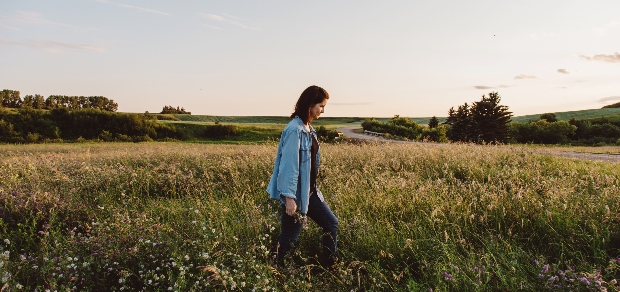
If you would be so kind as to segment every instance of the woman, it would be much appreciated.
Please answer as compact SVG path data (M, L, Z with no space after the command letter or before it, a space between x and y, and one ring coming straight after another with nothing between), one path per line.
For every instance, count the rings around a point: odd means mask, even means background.
M329 95L323 88L316 86L311 86L303 91L296 104L294 113L290 115L291 120L281 134L273 172L267 191L272 199L280 200L283 207L281 219L281 232L275 252L279 266L284 263L284 256L294 247L307 215L322 228L323 260L322 265L330 267L335 264L337 257L337 244L338 220L324 201L323 194L316 188L316 181L320 158L320 149L315 131L310 124L314 120L318 119L329 99Z

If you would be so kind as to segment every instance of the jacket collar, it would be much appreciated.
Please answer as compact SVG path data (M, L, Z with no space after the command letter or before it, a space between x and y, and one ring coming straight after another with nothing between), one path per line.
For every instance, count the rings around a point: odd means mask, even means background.
M297 116L295 116L294 119L295 120L297 121L299 125L302 129L304 132L308 133L308 130L306 128L304 123L302 119ZM309 124L310 132L311 133L315 132L314 128L310 125Z

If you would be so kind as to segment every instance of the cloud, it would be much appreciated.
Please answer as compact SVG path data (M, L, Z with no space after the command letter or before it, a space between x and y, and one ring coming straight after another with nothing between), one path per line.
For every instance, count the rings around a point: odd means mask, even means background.
M72 27L71 25L52 21L45 19L41 14L37 12L27 11L19 11L12 16L0 15L0 26L13 30L19 30L19 26L29 25L30 26L57 26Z
M608 54L598 54L593 56L589 56L581 55L580 57L586 60L591 61L599 61L611 63L616 63L620 62L620 52L614 52L616 53Z
M570 74L571 72L566 69L562 68L561 69L557 69L557 73L564 74Z
M96 0L101 3L110 4L125 8L136 10L143 12L167 16L172 16L172 14L157 10L146 8L131 5L113 2L106 0Z
M515 86L513 85L503 85L493 86L477 85L479 86L474 86L474 88L482 90L492 89L503 88L507 88Z
M31 48L48 52L55 53L61 53L67 51L85 51L96 52L101 53L106 51L106 47L99 45L66 42L46 40L40 40L18 41L4 39L0 39L0 46L18 46Z
M260 30L260 28L255 27L244 24L242 21L245 22L245 21L237 17L227 14L223 13L220 15L208 13L198 13L198 15L202 16L202 17L212 21L220 22L235 26L241 28L251 30ZM209 27L213 27L212 25L204 25ZM217 26L213 26L217 28L220 28Z
M330 106L362 106L371 105L374 103L372 102L332 102L334 103L329 103Z
M605 97L598 100L599 103L603 103L613 101L620 101L620 96L608 96L610 97Z
M515 75L514 79L537 79L537 77L532 75L521 74L516 76Z

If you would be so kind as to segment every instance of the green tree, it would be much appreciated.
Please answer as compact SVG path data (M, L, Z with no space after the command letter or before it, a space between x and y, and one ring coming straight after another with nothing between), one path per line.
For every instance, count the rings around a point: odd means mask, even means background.
M449 140L457 142L471 142L471 127L472 129L471 112L470 107L467 102L460 106L455 111L453 107L448 111L448 117L446 123L450 126L447 135Z
M545 121L552 123L550 122L555 122L557 121L557 117L556 117L555 113L545 113L541 115L539 119L542 120L547 120Z
M439 125L439 121L436 116L432 116L434 117L430 117L432 118L430 119L428 124L429 128L435 128Z
M20 96L20 92L15 90L4 89L0 94L1 98L0 102L3 107L12 108L20 108L22 103L22 100Z
M510 126L513 138L516 142L523 143L561 144L569 142L569 137L575 134L577 127L566 121L548 122L545 118L537 121L526 123L513 122Z
M508 106L500 105L501 97L497 92L492 92L487 96L483 95L481 101L475 102L472 106L471 111L473 135L472 141L478 143L508 143L510 140L510 133L509 124L511 120L512 113L508 111Z

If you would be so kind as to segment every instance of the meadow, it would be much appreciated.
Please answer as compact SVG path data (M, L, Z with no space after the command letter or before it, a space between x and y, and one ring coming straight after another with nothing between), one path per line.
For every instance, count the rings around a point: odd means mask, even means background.
M268 251L279 233L278 202L269 201L265 189L272 171L277 145L274 141L256 145L221 145L160 142L156 143L112 143L0 145L0 284L2 291L211 291L458 291L573 290L618 291L620 274L620 164L551 157L526 147L452 144L438 145L392 143L322 144L322 166L318 184L340 222L340 263L332 270L325 270L317 263L321 230L312 222L302 233L294 255L284 268L275 268Z

